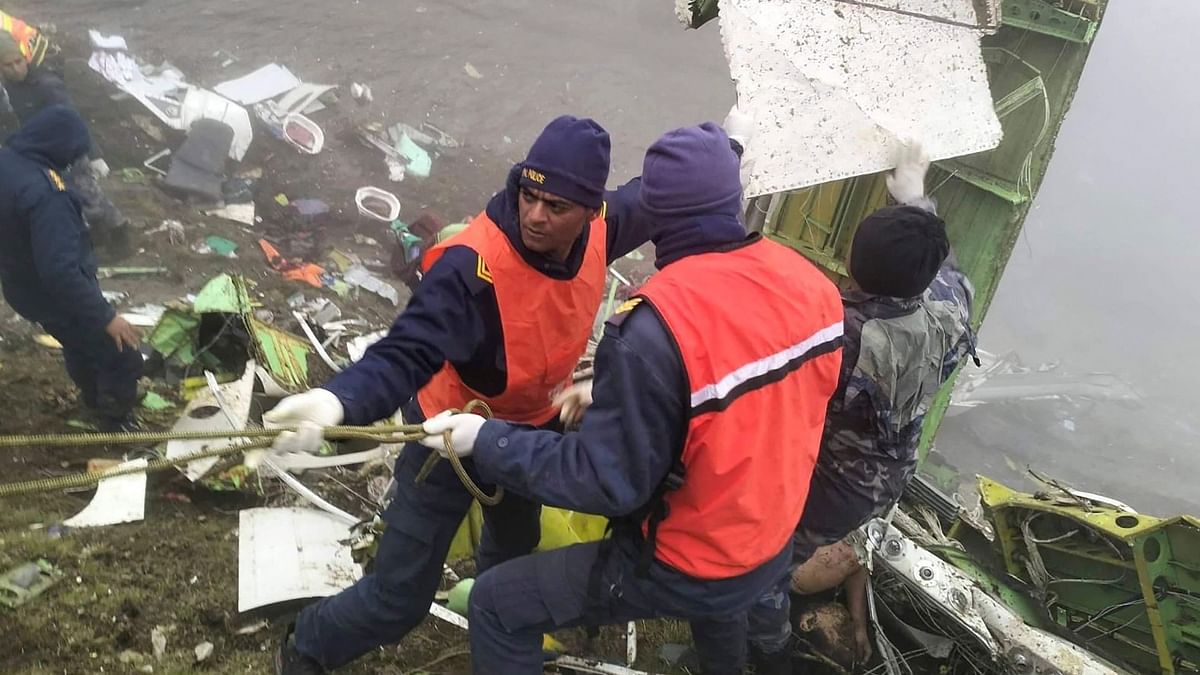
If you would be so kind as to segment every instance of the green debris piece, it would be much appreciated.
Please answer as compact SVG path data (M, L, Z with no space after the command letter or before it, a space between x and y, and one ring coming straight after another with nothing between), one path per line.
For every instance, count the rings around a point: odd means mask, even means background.
M466 229L469 223L456 223L448 225L438 232L436 239L438 244L445 241Z
M312 348L306 340L268 325L252 317L248 317L247 322L251 332L259 361L282 387L296 389L307 387L308 378L307 358Z
M339 279L335 279L334 283L329 288L340 297L347 297L352 289L350 285L343 280Z
M228 274L221 274L208 282L197 295L192 307L196 313L204 313L213 312L246 314L252 310L251 301L244 281L241 277Z
M215 253L224 257L234 257L238 246L236 242L219 236L211 235L205 238L205 242L210 249Z
M167 309L145 342L165 358L174 360L185 365L191 365L196 359L196 337L200 322L199 315L174 309Z
M40 559L34 562L23 563L0 575L0 604L10 608L20 607L52 586L63 576L48 560Z
M71 419L66 422L67 426L87 431L96 431L97 427L93 424L79 419Z
M422 178L430 177L432 165L432 159L429 153L410 138L407 133L403 133L396 145L396 150L404 159L406 163L406 173Z
M287 196L283 193L279 193L274 197L274 201L281 206L286 206L289 204L289 200Z
M175 407L175 404L155 392L151 391L146 393L141 402L141 405L148 410L157 411L167 410Z

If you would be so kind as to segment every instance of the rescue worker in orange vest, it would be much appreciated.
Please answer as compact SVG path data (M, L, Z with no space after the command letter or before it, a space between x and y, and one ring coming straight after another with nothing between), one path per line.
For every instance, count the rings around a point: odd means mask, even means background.
M469 616L474 673L529 675L542 672L541 634L564 627L609 624L659 616L688 620L706 673L741 673L746 658L746 609L789 568L792 534L804 506L829 399L838 381L843 312L835 285L798 253L744 230L738 159L721 127L708 123L667 133L648 150L642 171L641 203L651 223L658 273L608 322L596 355L594 387L578 432L562 434L464 414L437 416L424 423L427 434L450 432L453 452L470 458L482 479L549 505L611 517L612 538L517 558L483 572L471 591ZM445 452L441 436L422 441Z
M362 359L320 388L286 398L263 417L268 425L300 425L299 432L282 434L275 449L284 452L315 452L321 444L321 426L366 423L389 417L402 405L405 421L416 422L474 399L486 400L496 416L535 427L558 428L556 397L571 381L572 373L584 351L604 292L607 265L649 239L638 213L638 179L606 195L610 147L609 134L592 120L565 116L552 120L532 146L525 161L512 168L506 186L462 232L431 249L424 260L425 275L386 337L370 347ZM398 642L425 617L436 591L451 541L473 500L447 463L441 461L419 485L415 480L430 451L411 443L395 463L395 496L382 515L388 526L379 543L374 569L351 588L304 609L277 652L276 667L280 673L317 673L340 666L381 645ZM540 539L540 506L530 495L508 494L498 505L484 508L484 529L476 560L481 570L532 551ZM490 481L476 478L490 492Z

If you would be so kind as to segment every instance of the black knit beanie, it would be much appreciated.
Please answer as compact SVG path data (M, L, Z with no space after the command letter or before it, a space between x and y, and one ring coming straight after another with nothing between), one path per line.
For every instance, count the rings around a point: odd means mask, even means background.
M944 221L934 213L912 206L893 206L880 209L868 216L859 226L853 240L849 263L850 276L865 293L909 299L921 295L932 281L949 253L949 242Z

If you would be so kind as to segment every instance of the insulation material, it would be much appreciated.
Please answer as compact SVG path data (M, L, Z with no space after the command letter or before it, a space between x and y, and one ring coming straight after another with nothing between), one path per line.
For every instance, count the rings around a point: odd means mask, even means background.
M254 508L239 511L239 550L238 611L243 612L287 601L331 596L352 584L361 576L361 567L353 562L349 546L345 542L351 538L350 526L330 515L310 508Z
M979 41L987 30L959 25L957 18L974 18L973 0L924 0L905 4L905 12L832 0L799 0L783 3L772 0L722 0L719 18L726 54L737 89L739 107L756 121L756 134L750 139L742 164L747 198L888 170L903 139L918 139L933 161L993 149L1003 136L994 109ZM890 0L870 0L881 5Z

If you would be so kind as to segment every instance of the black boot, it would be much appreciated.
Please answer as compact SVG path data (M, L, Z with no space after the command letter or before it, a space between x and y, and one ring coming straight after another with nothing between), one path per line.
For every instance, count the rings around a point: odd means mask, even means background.
M749 649L750 674L755 675L791 675L793 671L791 659L792 650L790 640L788 645L776 652L763 652L752 644Z
M295 647L294 624L288 628L275 655L274 662L276 675L324 675L327 671L316 661L300 653Z

